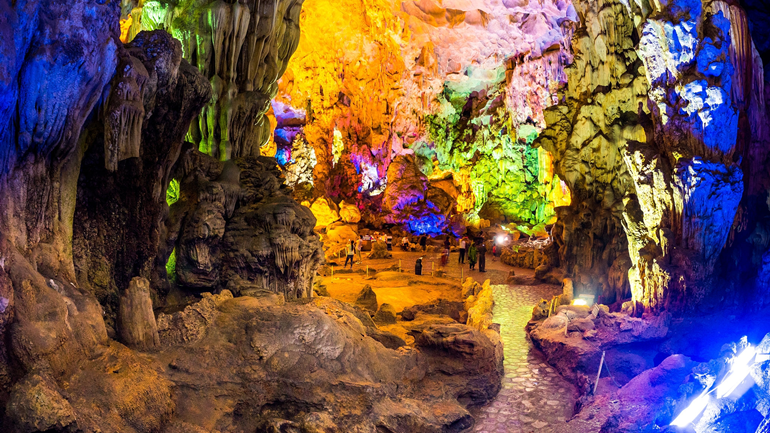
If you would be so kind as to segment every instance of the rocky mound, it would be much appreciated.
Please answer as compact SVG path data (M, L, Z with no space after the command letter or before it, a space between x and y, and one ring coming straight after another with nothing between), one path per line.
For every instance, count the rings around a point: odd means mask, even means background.
M415 347L390 350L368 335L373 324L364 323L349 305L327 298L285 303L273 295L233 298L227 290L181 312L158 317L162 346L154 353L137 353L114 341L100 345L92 358L81 363L73 372L57 377L50 371L38 370L12 388L7 410L9 432L82 430L111 432L154 431L261 431L331 432L338 431L446 432L461 431L474 424L467 407L485 403L500 390L502 367L500 346L492 343L483 333L460 324L427 326L417 337Z

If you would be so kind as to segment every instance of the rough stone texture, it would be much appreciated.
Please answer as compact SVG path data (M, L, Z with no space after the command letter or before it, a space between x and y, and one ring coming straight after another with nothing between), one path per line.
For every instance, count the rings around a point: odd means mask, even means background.
M470 295L465 302L464 307L467 312L467 325L475 329L482 330L489 329L493 322L493 310L495 302L492 288L490 286L490 280L486 280L482 286L481 290L475 295Z
M160 344L157 325L150 296L149 282L145 278L137 277L131 280L129 287L122 293L120 301L120 308L118 316L118 329L121 341L130 347L144 351L157 348Z
M396 323L396 312L395 308L391 305L386 303L382 303L376 313L373 317L375 323L384 325Z
M29 433L41 431L64 431L77 426L75 413L70 404L62 395L56 385L51 379L39 374L29 375L12 389L6 410L10 415L6 426L9 432Z
M115 94L134 94L140 100L115 106L113 110L121 111L124 105L141 104L146 115L135 120L142 126L130 140L117 134L110 143L110 135L102 131L110 125L93 122L83 134L84 147L78 183L73 232L73 253L79 282L92 290L107 312L107 327L114 328L120 294L134 277L140 276L152 282L153 296L165 296L167 285L159 273L166 262L157 257L164 230L161 222L168 211L166 200L166 191L171 180L171 171L178 158L189 123L210 96L210 87L203 77L182 58L180 43L163 31L141 33L121 51L121 60L146 68L150 77L144 88L120 81L122 76L116 75L111 84ZM105 159L112 148L117 151L130 144L126 141L138 140L140 153L109 166Z
M355 301L355 305L359 307L373 315L378 311L378 305L376 293L375 293L370 285L366 285L361 291Z
M358 223L361 219L361 214L359 208L354 204L348 204L343 201L339 204L340 209L339 214L342 221L349 224L353 224Z
M447 316L459 322L460 322L464 311L464 306L462 302L454 301L450 301L443 299L438 299L437 301L426 304L422 304L414 305L404 309L400 314L403 320L414 320L418 313Z
M567 70L569 84L560 97L563 103L545 110L548 127L535 142L555 155L556 173L570 185L573 201L569 208L558 210L559 220L553 233L560 250L561 267L576 278L576 291L592 290L607 303L626 298L628 286L641 309L649 311L689 311L708 300L714 283L716 262L729 236L744 189L743 170L751 168L745 163L739 165L736 151L747 156L765 139L762 123L766 122L762 80L747 77L760 67L751 56L752 44L743 31L744 11L721 2L684 1L653 5L649 11L634 4L611 0L599 2L573 2L583 18L572 40L574 62ZM740 118L744 119L744 132L737 134ZM667 43L675 34L680 44Z
M132 0L123 5L124 19L130 12L131 22L125 38L129 42L142 30L166 30L181 41L185 59L194 64L210 83L213 91L209 101L190 129L191 140L202 151L220 160L260 155L260 148L269 146L271 126L266 114L270 106L269 102L277 90L276 82L282 75L289 59L296 49L299 38L299 18L303 0L271 0L265 3L235 3L219 2L208 4L185 1L169 4L154 1L146 2Z
M546 242L536 242L518 243L512 246L503 249L500 258L502 262L517 268L534 269L543 266L550 268L558 265L558 247L548 239Z
M445 331L440 339L432 332L425 337L427 347L424 351L410 350L393 351L366 337L368 326L359 319L350 306L328 298L307 300L282 306L262 304L256 298L243 297L226 300L220 304L202 340L157 354L158 359L175 367L167 371L171 380L181 386L178 393L176 418L207 430L213 427L247 429L267 425L299 426L318 417L334 429L386 427L392 431L459 431L473 423L470 415L458 402L466 403L466 393L470 390L480 397L494 391L497 359L493 345L487 338L465 327ZM234 417L231 410L200 413L197 406L223 392L229 397L219 401L223 408L241 408L240 416ZM451 369L452 375L442 390L434 378L443 377ZM467 361L449 360L437 352L449 352L463 357ZM475 365L470 365L469 352L484 356ZM222 387L218 385L232 382L250 386ZM351 380L342 382L326 379L344 376ZM372 386L379 391L365 398ZM223 363L237 368L218 369ZM435 409L423 410L429 405Z
M316 223L316 227L326 227L340 219L339 211L333 201L324 198L320 198L315 200L310 208L317 220Z
M388 251L386 241L378 240L372 243L372 251L368 254L367 258L372 259L385 259L393 257Z
M677 397L680 387L695 365L690 359L681 355L675 355L665 359L660 365L643 373L615 392L598 396L565 425L558 426L551 431L555 433L580 432L595 432L611 430L620 432L637 431L642 427L665 426L672 420L673 408L670 403L672 399Z
M311 296L315 273L323 261L321 244L313 229L316 220L310 210L294 201L279 180L280 173L274 159L265 157L248 157L222 163L189 147L182 156L174 177L181 179L182 199L172 205L166 228L165 253L169 254L175 249L176 263L174 270L182 287L195 291L205 291L223 287L230 281L254 284L283 295L288 299Z
M630 344L661 340L668 334L670 315L662 315L644 319L631 317L624 313L611 313L601 307L595 317L587 307L569 306L560 306L551 317L530 322L527 326L528 331L534 345L543 352L549 363L566 378L574 382L583 393L588 392L592 387L596 377L602 352L620 346L618 352L632 351ZM629 370L630 377L635 376L647 367L643 363L641 369L634 367ZM615 362L615 353L606 360L610 364L610 358ZM622 356L618 356L618 364L623 364ZM615 369L615 365L611 363L610 368Z

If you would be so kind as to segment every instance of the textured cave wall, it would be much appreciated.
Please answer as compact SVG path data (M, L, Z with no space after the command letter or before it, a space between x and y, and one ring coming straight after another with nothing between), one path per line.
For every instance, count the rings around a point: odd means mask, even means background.
M277 91L277 80L282 76L299 40L299 16L304 0L259 0L251 2L238 2L187 0L166 2L139 0L128 2L124 22L131 21L125 36L129 41L141 30L165 29L182 43L182 55L210 81L213 91L212 98L194 122L189 132L188 140L196 144L201 151L222 160L245 156L260 156L262 147L267 147L273 130L266 114Z
M211 83L184 58L184 45L162 30L133 33L131 43L124 45L119 39L121 6L116 2L105 3L78 1L63 3L40 1L3 2L0 6L4 22L0 44L0 204L0 420L13 386L35 386L52 405L64 404L62 415L72 414L55 381L71 373L79 363L110 343L120 295L134 276L152 280L155 294L165 294L165 225L168 209L165 196L191 122L212 97ZM278 50L279 42L264 50L253 83L274 83L282 68L276 59L287 58L294 49ZM298 254L315 254L311 247L299 252L290 249L281 256L288 264L281 269L288 284L298 277L296 296L308 296L312 280L290 272ZM282 20L279 28L267 27L262 37L280 41L289 20ZM160 382L160 387L139 398L151 400L168 391ZM296 211L307 217L297 224L314 225L306 209ZM299 207L293 201L276 204L275 208ZM13 407L14 417L23 416L23 408ZM122 356L133 357L125 347ZM273 212L282 221L281 209ZM243 121L249 125L257 116ZM312 276L315 270L302 269ZM289 227L293 234L301 229Z
M84 131L82 140L87 148L83 157L78 184L74 226L74 259L80 284L91 289L104 308L108 325L113 327L120 294L135 276L151 280L156 294L164 295L168 289L164 278L158 278L155 268L159 244L164 237L164 220L167 215L166 191L171 180L171 171L178 160L189 124L211 97L211 88L205 78L181 56L181 44L164 30L140 33L120 51L119 70L106 90L110 96L101 116ZM127 78L127 71L136 71L143 79Z
M737 6L721 2L680 1L651 9L610 1L573 3L583 19L573 39L574 63L568 70L569 84L562 94L562 103L545 111L548 128L537 143L554 153L558 172L570 185L574 204L560 211L560 220L555 230L564 267L578 279L580 291L597 292L607 301L621 300L629 287L634 303L626 306L635 312L668 310L683 312L725 300L730 291L747 291L746 287L717 288L720 272L730 272L716 265L733 229L745 189L763 178L759 168L764 160L766 114L761 64L747 30L745 13ZM764 212L745 199L742 214L753 215Z
M312 145L315 160L311 172L303 172L299 197L310 200L321 198L355 203L365 214L378 216L365 224L397 223L412 231L408 218L395 217L402 211L389 208L382 197L391 182L404 183L389 176L389 166L401 155L415 155L422 173L433 181L449 181L459 193L454 219L478 225L480 208L486 203L485 216L497 221L515 223L528 231L538 225L540 234L554 215L553 203L565 198L561 182L554 180L548 152L533 150L518 131L523 125L536 131L543 127L542 109L554 103L554 91L567 80L562 68L570 61L568 36L577 17L569 2L560 1L499 3L476 0L450 3L351 0L337 1L317 0L304 5L300 43L279 84L280 89L273 106L277 122L275 138L280 158L292 172L304 166L306 152L295 153L296 142ZM444 220L434 217L431 232L439 232Z
M294 201L283 182L282 173L275 159L267 157L244 157L222 163L194 148L186 148L173 174L180 184L179 200L172 204L166 222L159 259L167 258L174 252L175 261L168 267L178 286L192 292L211 292L226 288L237 295L246 290L257 288L280 294L287 300L312 297L312 288L317 271L323 262L323 249L319 238L313 231L317 221L310 210Z

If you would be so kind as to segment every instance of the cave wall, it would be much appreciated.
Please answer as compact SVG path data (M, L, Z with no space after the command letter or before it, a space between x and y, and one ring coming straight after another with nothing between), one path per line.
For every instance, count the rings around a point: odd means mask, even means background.
M545 234L545 226L554 221L554 207L569 201L567 186L554 176L550 154L531 147L531 134L545 127L542 109L554 103L555 90L567 80L563 68L570 60L569 41L576 12L568 1L523 2L456 2L336 1L316 0L306 3L301 16L302 28L299 46L279 84L279 92L272 104L277 126L275 134L276 156L292 174L298 180L298 199L322 199L356 204L365 215L374 215L376 220L365 224L395 223L414 233L438 234L465 224L479 226L482 218L511 224L529 233ZM437 211L411 218L382 198L391 183L403 181L389 177L390 166L399 155L415 155L421 171L432 183L451 182L457 207L448 218L460 224L449 224ZM442 207L429 200L425 189L420 206L427 208ZM307 146L313 147L312 164L308 164Z
M195 138L189 126L213 97L211 81L185 59L185 42L173 38L166 30L134 31L128 44L121 42L120 3L40 1L3 2L0 6L5 25L1 26L0 153L0 420L13 385L26 377L25 386L40 386L46 397L61 398L55 381L72 373L80 362L93 356L121 334L116 324L120 296L135 278L152 281L151 292L155 307L163 307L170 284L165 273L168 205L165 197L186 138ZM317 268L320 248L316 236L306 233L315 223L309 211L287 198L273 205L275 240L266 247L285 245L278 234L284 229L316 241L300 251L290 245L279 254L288 264L273 262L286 285L297 288L290 297L309 296L315 269L305 265L302 275L290 270L309 254ZM275 27L249 27L251 40L256 32L269 42L251 66L254 75L242 82L249 101L258 99L266 110L268 98L253 89L269 94L282 70L281 62L292 54L298 32L289 30L292 20L284 19ZM253 190L269 180L261 175L273 169L267 161L246 178ZM261 11L271 23L279 6L281 14L298 15L290 2ZM250 108L240 113L242 125L258 124L261 115ZM247 144L239 144L237 150L216 155L254 154ZM234 197L244 208L252 204L253 194ZM258 229L250 216L244 236L252 235ZM301 214L301 219L284 218L283 212ZM248 275L254 280L262 277L258 268ZM244 131L250 137L260 141L259 133ZM282 179L272 180L278 190ZM273 291L284 290L273 283Z
M633 302L624 306L632 312L691 311L728 300L734 301L755 290L751 281L722 285L733 269L716 265L735 248L741 248L741 235L754 217L766 213L766 206L751 195L766 195L764 165L767 141L762 64L748 31L746 14L739 6L721 2L686 1L650 6L609 1L573 3L582 19L573 39L574 63L568 68L569 82L561 97L562 103L545 111L548 127L536 143L555 154L557 171L572 189L573 203L561 212L556 232L564 267L577 278L582 290L596 292L611 302L630 289ZM768 302L762 296L754 302Z
M282 76L299 40L299 16L304 0L272 0L249 2L204 1L188 0L165 2L153 0L132 0L124 3L121 25L124 29L123 40L129 42L142 30L164 29L181 42L183 57L200 71L210 82L214 94L192 125L187 140L198 145L200 151L222 160L246 156L260 156L262 147L269 147L273 126L265 115L270 109L270 101L277 92L277 80Z

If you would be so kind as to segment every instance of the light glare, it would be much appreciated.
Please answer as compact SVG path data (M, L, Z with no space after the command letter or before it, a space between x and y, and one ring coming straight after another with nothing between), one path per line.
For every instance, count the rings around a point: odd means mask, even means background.
M691 403L671 424L678 427L686 427L701 414L709 402L709 398L707 394L703 394L691 402Z

